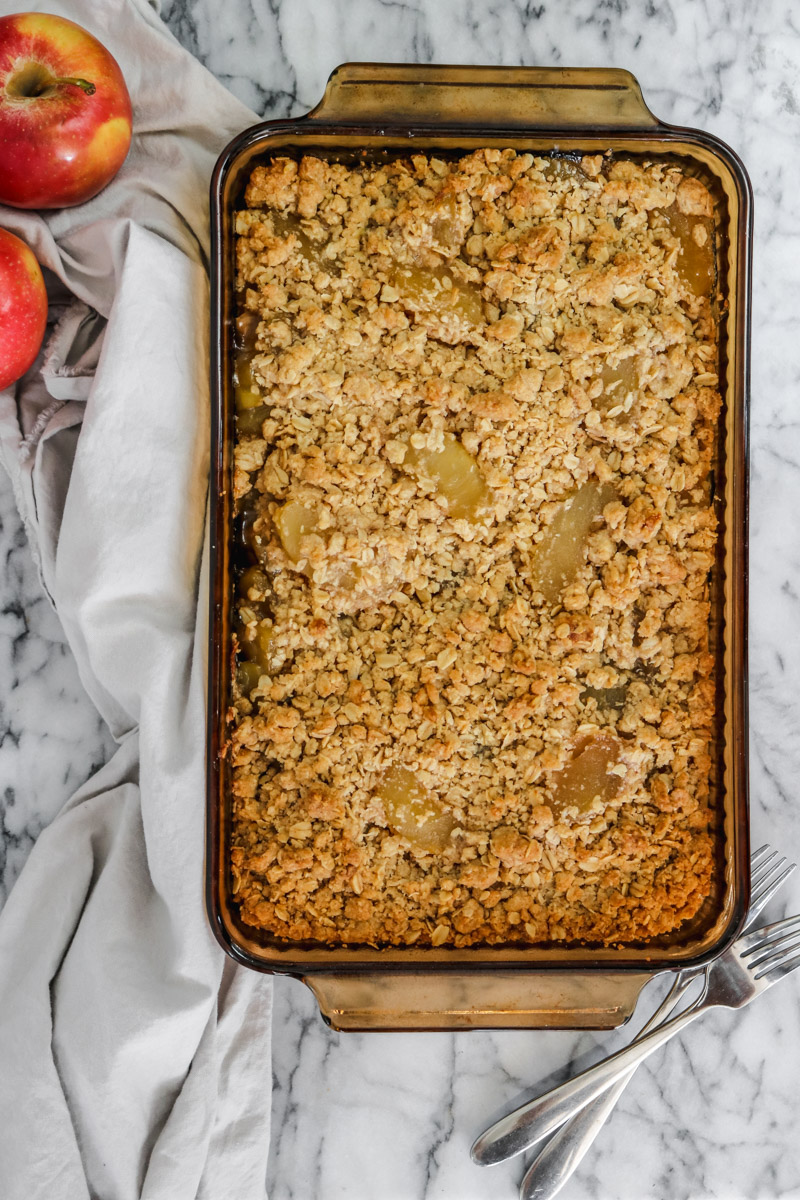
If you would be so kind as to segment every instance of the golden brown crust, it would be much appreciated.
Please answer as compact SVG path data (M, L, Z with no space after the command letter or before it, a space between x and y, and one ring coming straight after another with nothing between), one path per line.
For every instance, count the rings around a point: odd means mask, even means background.
M711 798L714 661L709 651L709 579L717 531L708 489L718 414L716 323L704 283L712 201L704 185L670 164L589 158L578 164L486 149L453 163L426 157L356 167L282 158L254 170L237 223L237 285L258 322L250 388L264 401L236 448L235 486L263 571L240 588L238 642L254 663L230 714L234 802L233 871L243 920L281 937L331 943L449 945L576 940L622 944L669 932L696 912L712 886L715 818ZM585 503L576 569L552 580L555 533ZM404 768L423 798L419 828L386 789L394 768ZM448 492L450 467L466 490Z

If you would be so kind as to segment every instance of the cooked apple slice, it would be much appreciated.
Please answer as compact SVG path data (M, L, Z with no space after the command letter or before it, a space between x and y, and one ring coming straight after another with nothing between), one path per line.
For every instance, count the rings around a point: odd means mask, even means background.
M235 381L237 386L246 389L250 389L252 385L251 360L251 354L247 352L241 352L236 356L235 365Z
M579 161L569 158L560 156L549 159L544 171L545 177L551 181L560 179L575 180L582 184L588 178Z
M273 213L271 218L275 236L284 238L290 233L295 235L298 240L297 253L305 260L309 267L317 271L329 269L330 263L326 265L322 258L322 245L313 242L305 231L297 218L291 215Z
M573 581L585 558L587 539L593 522L602 515L604 507L617 496L611 485L588 482L562 502L549 526L545 529L542 541L536 545L533 564L533 577L535 585L549 603L557 602L566 586Z
M272 625L263 620L257 624L255 635L251 643L251 659L266 671L270 670L274 655L274 631Z
M603 711L618 710L624 707L627 697L627 685L619 685L612 687L600 689L591 687L587 687L581 694L581 698L584 702L591 697L596 701L598 709Z
M265 620L260 620L254 625L241 625L239 635L240 649L249 661L257 664L262 672L268 673L272 669L274 655L273 638L274 634L271 623Z
M258 313L250 310L244 310L235 318L236 343L240 348L252 352L255 348L260 317Z
M403 766L393 766L388 769L379 784L377 794L383 802L387 823L394 832L406 838L414 849L426 853L441 851L447 844L455 823L451 814L445 811L441 805L419 782L413 772Z
M238 353L236 358L234 379L235 385L235 404L237 413L263 405L264 399L259 393L253 390L253 385L251 363L251 355L246 352Z
M678 275L695 296L709 296L715 279L714 248L714 226L711 218L681 213L675 203L670 208L655 210L665 218L668 229L681 242L676 264Z
M446 499L449 516L475 521L487 506L491 495L475 460L455 437L448 435L441 450L418 449L409 444L405 462L432 478L438 491Z
M424 268L420 266L395 264L389 275L389 282L400 292L402 300L413 310L433 313L438 316L454 313L468 324L477 325L483 321L483 309L481 295L478 288L456 279L450 267L442 265L431 268Z
M246 660L238 663L236 670L236 680L239 691L243 695L249 696L258 684L263 673L261 666L255 662Z
M569 807L577 807L580 812L587 812L595 799L605 805L617 795L621 781L618 775L608 773L619 760L621 746L617 737L607 733L599 733L579 743L571 760L564 768L553 775L553 792L550 805L557 817Z
M455 196L451 193L439 200L431 225L432 233L435 240L449 251L456 249L459 243L457 223L457 209Z
M296 562L303 557L301 546L302 539L309 534L316 532L318 515L316 511L307 507L298 501L289 501L280 508L274 518L274 523L284 550L292 561Z
M629 357L621 360L615 365L604 364L601 370L600 375L604 390L599 400L599 407L608 408L623 404L627 395L638 388L637 363L636 357Z
M258 566L253 565L248 567L243 571L238 580L238 588L242 596L249 601L251 589L255 589L262 597L268 593L270 586L268 575Z
M264 422L270 414L270 409L268 405L261 403L254 407L246 406L238 409L236 417L236 424L237 432L241 435L260 436ZM258 396L258 401L262 401L263 397Z

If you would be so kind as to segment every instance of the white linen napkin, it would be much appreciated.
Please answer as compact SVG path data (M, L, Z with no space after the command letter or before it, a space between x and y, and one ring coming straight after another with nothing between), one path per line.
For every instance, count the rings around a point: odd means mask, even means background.
M90 29L118 59L132 95L135 121L133 150L115 182L85 206L41 215L0 208L0 225L24 237L47 269L53 326L44 356L21 384L0 394L0 457L9 472L46 589L54 602L87 689L120 745L112 760L76 794L37 842L0 916L0 1195L5 1200L195 1200L262 1200L269 1138L271 993L269 981L226 960L208 928L203 897L207 542L205 538L209 426L207 336L208 183L215 158L230 137L256 119L175 42L146 0L49 0L45 7Z

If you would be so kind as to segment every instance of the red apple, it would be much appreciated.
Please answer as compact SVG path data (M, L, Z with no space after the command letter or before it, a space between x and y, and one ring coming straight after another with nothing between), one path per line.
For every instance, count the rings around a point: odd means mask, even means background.
M0 202L19 208L51 208L78 205L98 193L116 174L128 153L131 137L132 115L130 99L119 65L98 40L80 26L64 18L44 13L23 13L0 18Z
M6 388L26 372L37 356L45 331L48 308L47 295L41 269L33 253L24 242L6 230L0 229L0 389Z

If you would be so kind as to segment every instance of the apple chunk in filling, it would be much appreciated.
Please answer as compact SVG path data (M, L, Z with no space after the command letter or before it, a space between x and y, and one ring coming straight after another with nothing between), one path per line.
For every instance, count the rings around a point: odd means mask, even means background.
M564 590L573 580L585 559L587 539L594 521L601 517L604 507L617 497L611 485L588 482L561 503L552 521L546 528L541 542L534 548L533 577L535 584L548 603L556 603Z
M397 765L389 768L380 782L377 793L383 804L388 825L396 833L407 839L414 850L426 853L440 851L446 846L455 825L452 815L421 785L413 772L405 767Z
M432 450L409 445L405 462L433 480L437 490L447 503L448 515L473 521L479 519L481 512L487 508L491 495L475 460L455 437L447 436L441 450Z
M553 774L553 790L550 805L557 817L567 808L576 807L580 813L588 812L596 799L604 806L616 796L621 783L621 777L611 770L618 764L621 747L619 740L611 733L598 733L598 735L579 741L573 757L563 769Z

